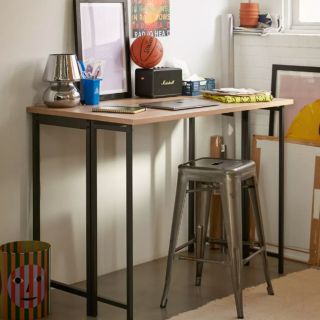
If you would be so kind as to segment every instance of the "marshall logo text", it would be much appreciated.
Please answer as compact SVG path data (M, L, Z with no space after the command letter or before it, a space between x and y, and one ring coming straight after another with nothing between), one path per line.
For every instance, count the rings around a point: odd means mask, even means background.
M175 80L170 80L172 81L167 80L163 80L161 84L162 86L166 86L173 85L175 84Z

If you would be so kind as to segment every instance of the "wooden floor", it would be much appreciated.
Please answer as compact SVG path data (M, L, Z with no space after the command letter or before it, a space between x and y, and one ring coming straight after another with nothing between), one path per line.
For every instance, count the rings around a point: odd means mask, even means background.
M173 280L166 309L161 309L159 305L162 292L165 273L166 259L161 259L140 265L134 268L134 320L159 320L168 319L175 315L198 307L212 300L226 296L232 293L229 270L229 267L213 264L205 264L203 274L202 283L201 287L194 287L195 275L195 263L188 261L176 260L174 266ZM86 299L57 290L51 290L51 313L48 319L55 320L69 320L96 319L94 318L86 317ZM125 301L125 271L120 271L99 277L99 295L118 300ZM250 262L250 266L244 267L244 287L254 286L263 282L262 267L258 256ZM99 303L97 319L110 320L126 320L126 311L121 309L101 303ZM285 261L285 274L308 268L305 264L289 261ZM279 276L277 272L277 260L274 258L269 258L269 265L272 279ZM82 288L85 284L82 283L77 285Z

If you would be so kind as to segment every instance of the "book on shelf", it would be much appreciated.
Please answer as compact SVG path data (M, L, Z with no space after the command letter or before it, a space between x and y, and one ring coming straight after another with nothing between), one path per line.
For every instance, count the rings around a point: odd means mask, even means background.
M281 31L282 31L282 26L278 26L280 27L274 27L258 28L254 28L238 27L234 27L233 29L233 33L236 34L244 34L261 35L265 35L273 33L277 33Z

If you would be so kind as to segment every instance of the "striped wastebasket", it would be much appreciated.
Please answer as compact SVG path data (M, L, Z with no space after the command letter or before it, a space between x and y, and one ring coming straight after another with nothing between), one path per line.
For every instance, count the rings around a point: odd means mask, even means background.
M39 241L15 241L0 246L0 319L24 320L39 319L49 314L50 298L49 294L50 268L50 244Z

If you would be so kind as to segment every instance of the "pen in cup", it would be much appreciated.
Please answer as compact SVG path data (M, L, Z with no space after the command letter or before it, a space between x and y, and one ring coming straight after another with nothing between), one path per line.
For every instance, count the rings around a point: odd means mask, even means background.
M93 74L92 78L93 76L93 79L96 79L100 76L101 72L101 65L98 65L94 71Z
M90 79L92 78L93 68L92 64L91 63L87 63L85 71L86 75L86 77Z
M78 62L81 75L83 79L87 78L87 76L85 70L85 65L83 61L81 60L78 61Z
M88 62L84 63L84 61L79 60L79 68L83 79L96 79L101 76L102 72L102 62L100 61L95 61L94 63Z

